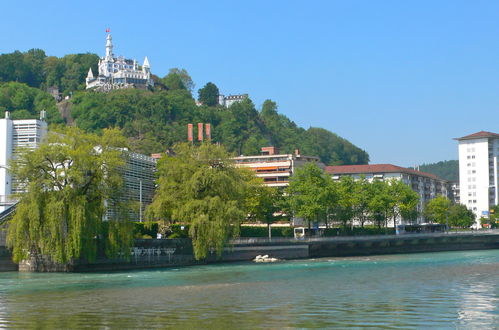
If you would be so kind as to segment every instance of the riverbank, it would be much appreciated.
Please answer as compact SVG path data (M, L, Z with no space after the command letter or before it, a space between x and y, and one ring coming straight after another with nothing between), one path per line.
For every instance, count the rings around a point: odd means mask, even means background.
M148 239L136 240L129 259L120 258L110 259L101 256L93 263L81 261L63 270L73 272L90 272L172 267L224 262L245 261L253 260L257 255L268 255L275 258L288 260L295 259L330 257L341 257L375 255L449 251L474 250L499 249L499 231L486 231L488 232L423 234L346 237L316 238L301 240L282 238L271 239L257 238L238 239L231 242L226 248L221 258L217 259L215 255L210 256L206 261L195 261L193 254L192 245L190 239ZM32 260L19 265L19 271L27 272L44 271L62 271L55 265L49 264L42 260ZM0 265L6 264L4 271L16 270L16 265L11 262L5 261L8 257L5 252L0 255Z

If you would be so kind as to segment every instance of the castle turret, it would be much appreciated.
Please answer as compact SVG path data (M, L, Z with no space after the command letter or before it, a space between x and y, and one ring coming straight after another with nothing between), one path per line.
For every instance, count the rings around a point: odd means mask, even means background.
M146 56L144 60L144 62L142 68L144 73L146 73L150 72L150 66L147 56Z
M91 68L90 67L86 78L86 83L88 87L89 82L93 81L94 79L94 77L93 72Z
M109 60L113 58L113 51L112 39L111 34L108 34L106 40L106 59Z

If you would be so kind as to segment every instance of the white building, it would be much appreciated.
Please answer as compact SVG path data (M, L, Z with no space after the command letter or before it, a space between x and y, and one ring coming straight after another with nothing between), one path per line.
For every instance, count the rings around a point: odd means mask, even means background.
M137 88L146 89L149 87L155 85L151 77L150 66L147 56L146 56L141 68L136 60L125 59L123 56L115 57L113 50L112 37L108 33L106 43L106 55L99 60L98 69L99 71L97 76L95 77L90 67L86 80L86 89L95 89L99 91L109 91L113 89L128 88Z
M277 148L273 147L262 147L262 155L252 156L241 156L233 158L237 166L250 168L250 169L255 171L257 177L261 177L266 185L274 187L287 187L289 184L289 179L297 168L301 167L309 162L315 162L320 168L324 169L325 166L318 157L300 155L298 148L294 154L280 154Z
M231 95L225 96L222 94L220 94L218 98L218 101L220 105L225 107L228 108L233 104L236 103L241 102L246 99L248 98L248 94Z
M392 179L399 180L406 184L414 191L419 194L420 200L417 208L418 212L422 212L426 203L440 194L450 199L452 196L451 186L449 182L438 177L432 174L419 171L410 168L406 168L390 164L373 164L371 165L354 165L332 166L327 166L326 171L331 174L333 179L337 180L346 175L350 176L357 180L364 176L370 183L374 180L388 180ZM424 221L423 217L419 216L418 222Z
M499 204L498 195L498 168L499 146L499 134L483 131L455 139L458 141L459 163L459 170L460 202L465 205L477 215L477 226L480 217L488 218L490 209L494 205Z
M14 120L10 119L10 113L6 110L4 119L0 119L0 212L16 202L12 195L23 191L23 187L16 182L11 176L7 170L10 161L15 155L16 151L20 148L37 148L47 132L47 124L44 119L45 114L43 110L39 119Z

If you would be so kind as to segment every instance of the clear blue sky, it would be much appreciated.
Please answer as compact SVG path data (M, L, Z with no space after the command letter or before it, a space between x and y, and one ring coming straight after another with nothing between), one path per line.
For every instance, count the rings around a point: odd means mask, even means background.
M0 53L40 48L50 55L62 56L69 53L92 52L104 56L105 28L111 27L116 54L141 60L148 55L153 73L163 77L173 67L186 68L196 84L196 91L210 80L225 94L248 93L258 108L267 97L277 102L281 112L303 127L317 126L326 128L351 141L368 152L372 163L391 163L404 166L457 158L457 144L452 139L482 130L499 132L499 1L400 1L344 0L307 1L275 0L227 1L8 1L2 3L2 19L0 23Z

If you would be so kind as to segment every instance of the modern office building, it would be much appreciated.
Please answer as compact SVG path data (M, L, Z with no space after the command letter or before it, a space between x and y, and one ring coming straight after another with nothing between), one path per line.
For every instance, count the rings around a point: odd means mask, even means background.
M106 41L106 55L99 60L98 67L98 75L95 77L90 67L86 80L86 88L105 92L113 89L128 88L138 88L145 89L155 84L151 77L150 64L146 56L141 68L136 60L126 59L122 56L116 57L113 53L112 35L108 33Z
M154 195L156 175L155 177L157 159L152 157L124 150L123 154L126 162L124 167L121 170L123 177L123 194L120 196L119 201L129 204L132 208L128 215L131 220L140 221L144 221L144 210L152 201ZM108 203L106 219L116 214L116 210L113 205Z
M243 156L235 157L234 160L237 166L250 168L256 172L256 176L263 178L265 184L274 187L285 187L289 185L289 179L293 174L296 169L310 162L315 162L320 168L324 169L325 166L318 157L308 156L302 156L297 148L294 154L280 154L276 147L263 147L261 150L263 154L255 156Z
M373 164L371 165L355 165L333 166L327 166L326 171L331 174L333 179L337 180L346 175L353 177L355 179L365 178L371 182L374 180L389 180L393 179L401 181L407 185L413 190L419 194L420 198L417 211L422 212L424 208L425 203L439 195L445 196L450 199L452 193L450 183L432 174L418 171L410 168L406 168L390 164ZM417 222L425 221L421 215Z
M14 204L16 201L13 195L23 191L23 186L18 183L8 172L9 161L14 157L17 151L21 148L37 148L47 133L47 124L44 119L46 114L43 110L39 119L11 120L9 111L5 111L5 118L0 119L0 212L6 208Z
M491 207L499 204L498 189L498 180L499 134L483 131L477 133L454 139L458 141L459 165L460 202L465 205L477 215L477 227L481 217L488 218Z

